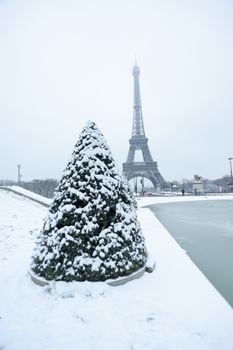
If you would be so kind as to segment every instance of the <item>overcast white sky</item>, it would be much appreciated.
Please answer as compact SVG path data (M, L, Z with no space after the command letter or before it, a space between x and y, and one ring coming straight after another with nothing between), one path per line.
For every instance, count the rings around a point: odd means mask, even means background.
M229 0L116 0L84 0L0 0L0 179L17 179L17 164L22 163L23 180L52 177L59 178L68 160L82 128L89 119L95 121L107 140L119 167L127 156L132 125L133 101L133 85L132 68L136 57L141 70L140 79L144 123L152 155L158 162L159 169L166 180L190 178L196 173L213 179L229 173L228 157L233 155L233 1Z

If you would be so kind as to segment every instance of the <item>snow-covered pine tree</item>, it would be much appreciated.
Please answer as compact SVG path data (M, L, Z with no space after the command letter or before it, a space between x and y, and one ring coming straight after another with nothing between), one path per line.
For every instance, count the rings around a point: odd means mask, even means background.
M93 122L89 122L83 130L74 149L72 156L64 172L48 214L45 220L43 228L38 239L32 262L32 271L48 280L67 281L103 281L107 279L128 275L146 264L146 250L143 236L137 218L135 204L136 202L130 191L128 183L117 169L109 148L102 134Z

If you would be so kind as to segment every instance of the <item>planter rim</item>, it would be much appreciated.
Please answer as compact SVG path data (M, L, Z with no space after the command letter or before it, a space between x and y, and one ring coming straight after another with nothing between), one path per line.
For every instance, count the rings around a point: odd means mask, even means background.
M126 276L122 276L115 279L109 279L105 281L87 281L89 282L96 283L102 282L107 284L111 286L119 286L124 284L135 279L137 279L141 277L144 273L145 272L153 272L153 271L155 267L155 263L154 261L153 265L148 268L146 264L131 274ZM32 281L36 284L43 287L52 283L61 282L53 280L49 281L42 277L38 276L30 269L28 273ZM75 282L79 282L79 281L73 281ZM80 282L80 283L84 283L82 282Z

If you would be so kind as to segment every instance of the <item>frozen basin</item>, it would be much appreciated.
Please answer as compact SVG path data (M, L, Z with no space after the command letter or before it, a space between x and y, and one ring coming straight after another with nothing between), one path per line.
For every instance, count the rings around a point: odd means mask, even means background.
M229 303L233 308L233 200L212 200L208 201L199 201L157 204L148 206L182 248L186 250L188 254L193 261L215 287Z

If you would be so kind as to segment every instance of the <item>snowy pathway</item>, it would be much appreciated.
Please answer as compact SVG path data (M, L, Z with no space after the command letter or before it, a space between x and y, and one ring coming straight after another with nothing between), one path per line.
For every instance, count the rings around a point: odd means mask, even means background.
M233 350L233 311L190 260L148 209L139 209L139 216L149 249L156 256L157 266L154 272L120 287L110 287L103 283L75 283L72 288L59 282L51 294L47 288L41 288L32 283L27 274L35 238L40 228L47 209L36 203L13 194L0 192L0 349L9 350L122 350L216 350Z

